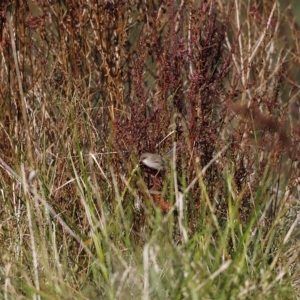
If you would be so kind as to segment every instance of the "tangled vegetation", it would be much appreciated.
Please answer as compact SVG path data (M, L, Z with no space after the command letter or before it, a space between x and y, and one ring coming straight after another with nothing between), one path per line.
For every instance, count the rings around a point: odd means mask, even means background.
M0 263L1 299L190 299L279 299L299 297L299 196L300 170L298 165L300 149L299 86L299 33L291 12L282 10L277 1L174 0L170 1L107 0L21 1L5 0L0 3L1 60L0 65L0 166L0 190L2 204L0 211L0 241L2 246ZM164 171L158 173L139 165L139 156L145 152L167 154Z

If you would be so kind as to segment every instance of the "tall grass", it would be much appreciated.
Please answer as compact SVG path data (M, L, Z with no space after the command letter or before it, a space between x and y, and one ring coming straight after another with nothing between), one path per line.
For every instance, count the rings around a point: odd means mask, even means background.
M299 66L299 50L297 25L290 11L281 11L278 2L264 0L256 5L251 1L164 1L76 1L0 2L1 55L0 84L1 99L0 124L1 259L0 263L1 299L189 299L282 299L299 297L299 220L298 207L300 174L298 165L300 140L298 84ZM167 154L170 149L174 150L166 159L165 169L158 173L138 164L142 152Z

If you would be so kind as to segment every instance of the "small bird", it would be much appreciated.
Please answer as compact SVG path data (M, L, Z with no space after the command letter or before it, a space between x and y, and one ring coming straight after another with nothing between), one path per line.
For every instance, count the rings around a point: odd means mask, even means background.
M160 171L164 168L164 162L162 158L159 154L145 153L143 153L140 158L140 163L144 164L143 165L155 170Z

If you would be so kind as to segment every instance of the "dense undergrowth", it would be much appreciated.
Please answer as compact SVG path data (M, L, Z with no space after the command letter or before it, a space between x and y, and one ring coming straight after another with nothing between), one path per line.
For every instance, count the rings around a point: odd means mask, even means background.
M299 296L299 224L298 207L300 174L298 168L300 137L298 82L299 72L299 34L291 13L282 11L276 1L179 1L6 1L0 3L1 44L0 90L1 94L0 125L1 257L0 264L1 298L8 299L186 299L283 299ZM165 171L156 174L137 163L142 152L151 152L167 155Z

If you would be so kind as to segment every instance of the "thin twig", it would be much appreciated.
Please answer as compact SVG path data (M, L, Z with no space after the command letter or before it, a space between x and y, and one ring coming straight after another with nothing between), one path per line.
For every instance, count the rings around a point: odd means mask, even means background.
M31 164L33 164L33 157L31 141L27 115L26 104L25 98L24 96L21 78L21 76L18 63L16 47L14 38L12 20L12 16L9 10L8 9L7 16L7 17L9 25L9 29L11 40L12 50L16 72L19 89L21 105L22 117L23 117L24 125L26 136L26 140L28 152L28 159Z

